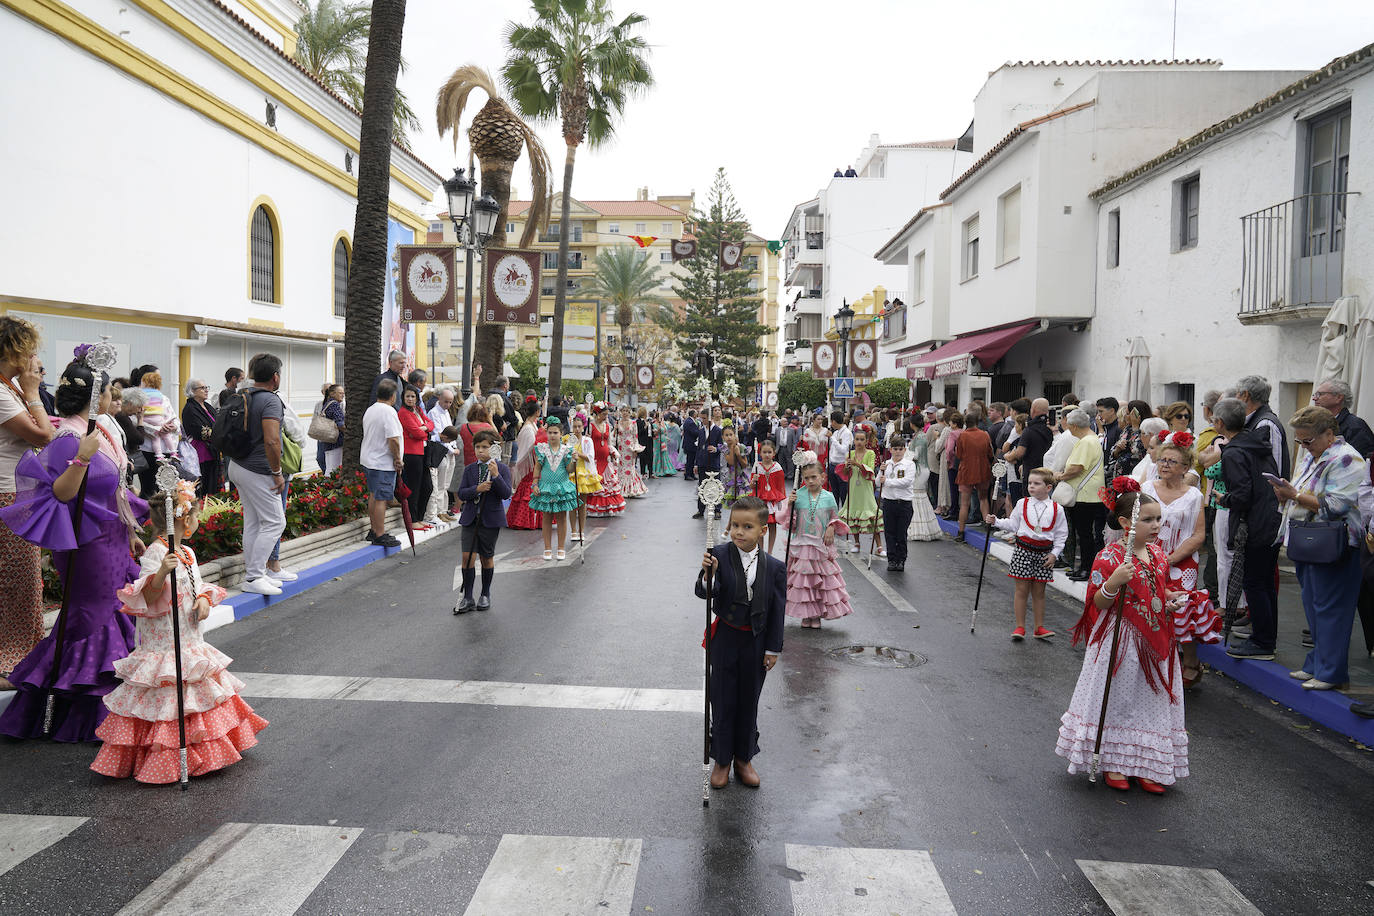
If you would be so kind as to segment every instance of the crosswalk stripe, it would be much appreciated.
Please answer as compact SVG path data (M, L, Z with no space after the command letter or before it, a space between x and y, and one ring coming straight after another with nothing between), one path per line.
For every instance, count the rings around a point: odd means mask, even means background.
M464 916L539 916L588 913L629 916L642 848L641 839L506 835L501 841L470 902Z
M1116 916L1151 916L1162 913L1178 916L1262 916L1261 912L1242 895L1219 871L1212 869L1090 860L1075 860Z
M362 832L362 828L268 824L225 823L183 859L163 873L115 915L120 916L180 916L208 912L262 916L290 916L300 907Z
M908 613L918 613L917 609L880 576L869 569L861 558L863 554L845 554L854 568L870 582L875 588L896 610Z
M893 913L915 916L955 916L956 911L930 856L923 850L824 847L786 844L786 860L789 868L800 873L801 879L792 881L791 892L795 916L830 916L841 913L851 916L888 916Z
M595 710L701 713L701 690L589 686L411 678L362 677L235 672L248 685L242 695L253 698L315 699L338 699L363 701L464 704Z
M65 837L89 819L84 817L0 814L0 875L4 875L17 865Z

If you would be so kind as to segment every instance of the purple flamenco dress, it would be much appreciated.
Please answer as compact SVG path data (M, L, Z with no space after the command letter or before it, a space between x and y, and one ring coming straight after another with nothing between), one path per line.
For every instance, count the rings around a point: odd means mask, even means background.
M0 719L0 734L19 738L42 737L47 688L52 687L55 695L52 739L67 742L96 741L96 729L107 715L102 699L119 684L114 663L128 656L135 646L135 622L120 610L119 590L137 577L140 565L130 557L127 525L120 517L117 495L124 475L106 455L98 452L91 459L78 539L74 518L75 500L67 504L55 497L52 486L78 452L79 440L64 420L57 437L39 452L24 454L16 470L17 496L13 505L0 510L0 518L21 538L52 551L56 570L65 579L68 563L73 563L62 657L54 663L55 628L15 667L9 678L18 692ZM134 514L146 519L146 503L130 496Z

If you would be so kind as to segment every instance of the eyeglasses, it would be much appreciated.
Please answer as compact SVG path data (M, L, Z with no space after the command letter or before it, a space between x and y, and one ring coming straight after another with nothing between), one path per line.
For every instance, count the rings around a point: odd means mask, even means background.
M1299 445L1306 447L1311 445L1320 437L1302 438L1295 438L1295 442Z
M1318 391L1313 394L1311 400L1316 402L1319 398L1326 397L1337 397L1336 392L1326 391Z
M1177 466L1183 463L1177 459L1167 458L1162 458L1155 463L1160 467L1169 466Z
M208 386L204 385L198 386L193 386L193 390L208 390Z

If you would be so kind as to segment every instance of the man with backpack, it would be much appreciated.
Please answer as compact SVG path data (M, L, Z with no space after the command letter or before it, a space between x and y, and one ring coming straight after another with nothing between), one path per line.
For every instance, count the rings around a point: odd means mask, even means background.
M247 371L254 385L230 396L216 418L212 434L212 443L230 462L227 475L238 491L243 513L243 546L246 571L242 591L268 596L281 594L281 582L268 576L266 566L273 548L285 529L286 521L280 494L286 485L282 464L282 434L283 402L275 393L280 385L281 360L273 355L264 353L253 356Z

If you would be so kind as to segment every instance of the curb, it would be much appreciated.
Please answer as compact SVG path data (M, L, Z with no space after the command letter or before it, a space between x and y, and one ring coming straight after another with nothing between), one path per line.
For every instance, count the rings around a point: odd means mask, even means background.
M1301 683L1289 677L1285 667L1273 660L1244 660L1232 658L1219 643L1198 645L1199 659L1208 666L1292 711L1307 717L1319 725L1369 746L1374 746L1374 721L1357 716L1350 711L1351 698L1337 691L1315 691L1302 688ZM1060 569L1049 586L1080 603L1086 599L1086 584L1068 581ZM990 542L988 553L1007 564L1010 560L1012 547L993 537ZM970 524L966 529L966 542L978 552L983 550L985 538L980 524L977 530ZM957 524L936 517L945 534L957 534Z

